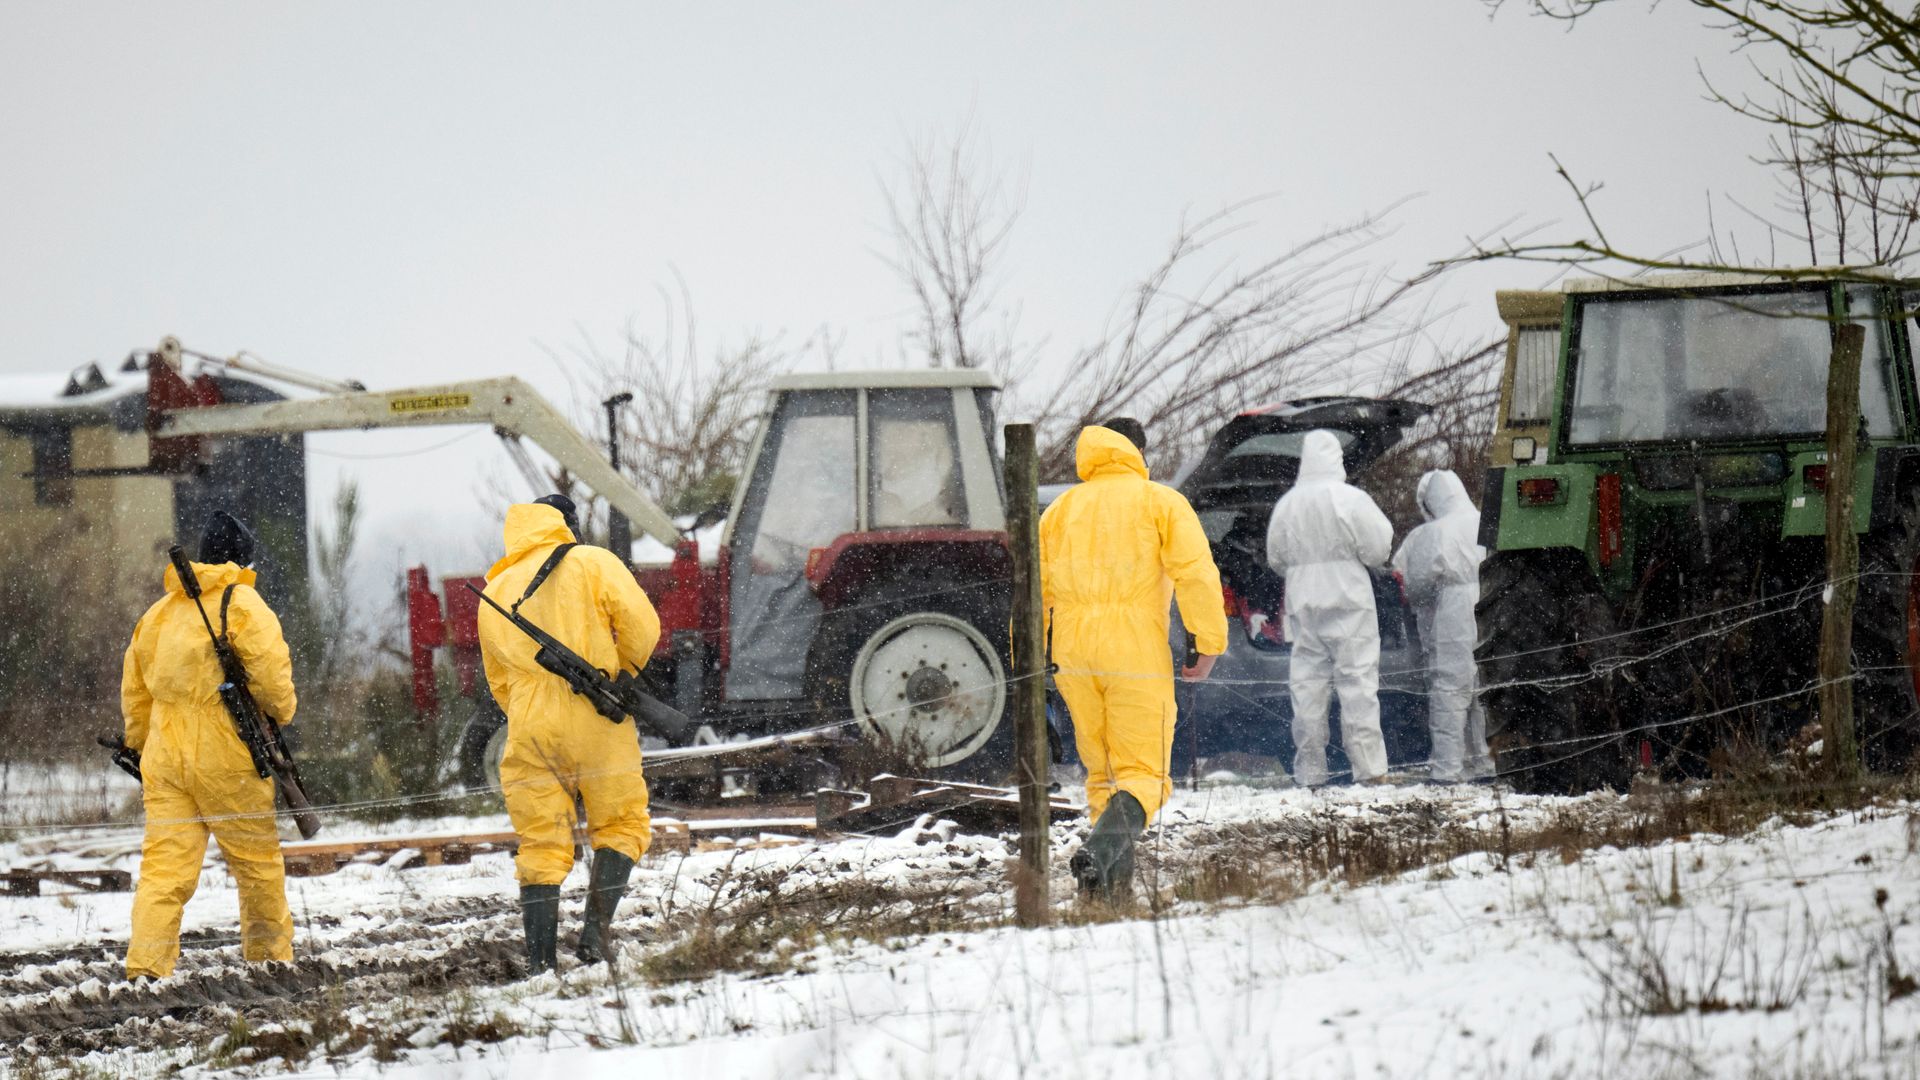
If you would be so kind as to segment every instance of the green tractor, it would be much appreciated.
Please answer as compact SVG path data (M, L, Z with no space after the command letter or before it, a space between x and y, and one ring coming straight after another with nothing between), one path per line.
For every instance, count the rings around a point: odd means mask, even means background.
M1856 722L1867 764L1878 769L1904 768L1920 740L1920 403L1916 395L1914 353L1920 285L1892 280L1794 280L1792 275L1687 274L1635 281L1576 280L1565 285L1546 444L1523 432L1485 480L1477 657L1490 741L1506 774L1524 791L1572 791L1625 785L1637 767L1694 777L1722 769L1744 753L1773 751L1817 716L1817 644L1825 591L1826 385L1836 325L1848 320L1865 326L1854 526L1860 537L1860 577L1853 635Z

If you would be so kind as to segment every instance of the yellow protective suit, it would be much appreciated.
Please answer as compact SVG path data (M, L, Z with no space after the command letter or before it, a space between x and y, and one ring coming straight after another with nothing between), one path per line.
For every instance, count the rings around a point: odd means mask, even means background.
M1077 439L1076 464L1082 483L1067 490L1047 510L1040 522L1043 604L1050 617L1055 682L1072 716L1077 749L1088 771L1087 795L1090 814L1097 821L1116 789L1133 794L1151 820L1170 791L1169 765L1176 715L1169 630L1169 603L1177 595L1182 620L1203 655L1224 653L1227 632L1220 578L1200 522L1185 498L1173 489L1150 481L1143 456L1128 438L1102 427L1087 427Z
M126 964L127 975L169 976L180 952L178 938L183 906L196 890L209 833L217 840L238 887L243 955L248 960L291 960L293 926L284 891L284 870L274 816L274 782L259 777L217 690L224 679L200 614L170 565L164 575L165 595L139 620L123 663L122 702L126 744L141 752L146 828ZM251 689L262 711L284 725L292 720L297 704L290 659L278 619L254 589L255 573L231 563L194 565L207 615L217 631L222 592L234 585L228 611L228 634L249 675Z
M561 679L536 664L534 642L491 608L483 606L479 618L480 644L489 687L508 719L508 734L500 773L507 808L520 842L515 864L521 885L560 885L573 866L575 796L584 802L592 848L609 848L637 860L649 846L651 833L641 751L633 722L610 723ZM661 632L657 614L630 571L607 549L583 545L572 550L518 612L604 672L635 669L647 663ZM489 570L486 595L511 610L554 547L575 541L559 511L546 505L522 504L509 507L504 528L505 556Z

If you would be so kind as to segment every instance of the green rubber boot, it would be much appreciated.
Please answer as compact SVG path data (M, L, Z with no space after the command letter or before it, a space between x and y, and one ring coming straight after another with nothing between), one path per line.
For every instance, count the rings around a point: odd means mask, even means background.
M528 972L529 978L555 969L557 959L557 929L560 893L560 885L530 885L521 887L520 900L525 938Z
M1125 792L1118 792L1110 800L1082 848L1071 857L1069 865L1083 898L1115 903L1131 898L1135 840L1146 825L1146 813L1135 797Z
M634 861L620 852L609 849L596 849L591 870L589 894L584 915L584 923L576 953L581 961L591 964L606 960L610 952L610 925L618 905L625 893Z

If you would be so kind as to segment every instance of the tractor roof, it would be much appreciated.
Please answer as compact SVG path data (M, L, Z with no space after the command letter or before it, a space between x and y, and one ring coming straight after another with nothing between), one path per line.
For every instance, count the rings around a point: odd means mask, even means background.
M1002 381L991 372L979 369L889 369L798 373L779 376L770 382L772 391L916 388L958 388L971 387L999 389Z
M1898 275L1884 268L1782 268L1770 270L1762 269L1745 272L1696 271L1670 273L1631 278L1592 277L1567 279L1562 287L1565 293L1623 292L1652 289L1669 290L1684 290L1808 281L1841 275L1852 280L1867 278L1895 284L1902 280Z

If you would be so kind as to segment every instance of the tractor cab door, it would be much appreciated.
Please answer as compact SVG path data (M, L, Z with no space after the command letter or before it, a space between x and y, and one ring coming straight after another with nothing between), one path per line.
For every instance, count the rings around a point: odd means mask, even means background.
M726 554L730 573L731 657L724 687L727 700L789 700L804 696L807 652L823 608L806 577L809 553L856 529L857 391L823 390L780 395L758 449Z

